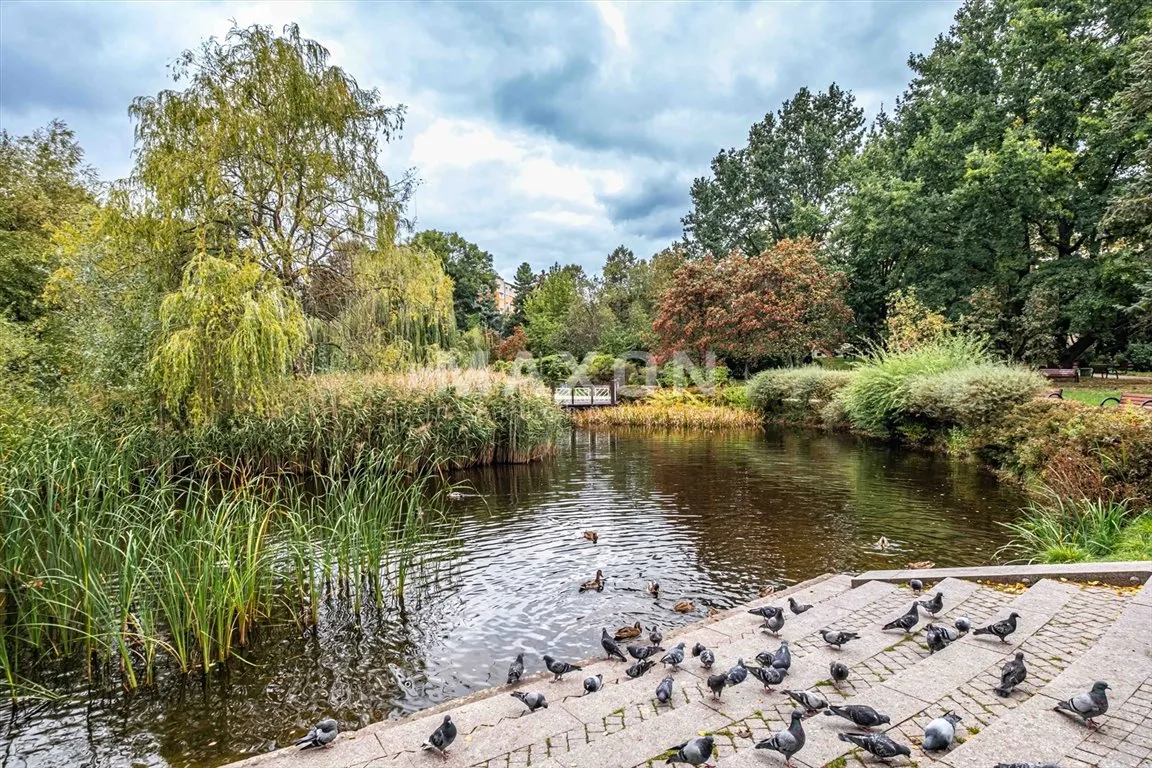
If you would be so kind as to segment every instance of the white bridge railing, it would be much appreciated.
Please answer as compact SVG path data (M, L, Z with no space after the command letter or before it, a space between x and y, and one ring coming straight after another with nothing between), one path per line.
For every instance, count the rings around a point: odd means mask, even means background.
M615 405L615 388L610 384L596 384L584 386L559 386L554 391L554 400L558 405L567 406Z

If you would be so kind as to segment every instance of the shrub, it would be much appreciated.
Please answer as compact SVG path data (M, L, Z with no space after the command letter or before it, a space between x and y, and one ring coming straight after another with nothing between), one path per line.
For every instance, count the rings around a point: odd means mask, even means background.
M508 337L498 342L493 349L493 355L496 359L506 361L512 361L521 353L527 349L528 339L526 332L522 326L517 326Z
M550 387L555 387L567 380L573 374L573 367L569 359L558 355L549 355L539 360L538 369L541 380Z
M849 384L837 393L852 424L863 431L879 434L888 434L907 424L910 412L909 384L914 378L942 373L972 366L986 365L993 361L985 343L963 335L949 335L911 350L898 352L878 350L855 372Z
M717 387L713 392L711 396L712 401L718 405L733 408L745 410L751 410L752 406L748 396L747 387L742 385L728 385L721 387Z
M812 415L812 409L831 400L836 392L848 385L854 376L854 372L827 369L817 366L806 366L765 371L755 376L748 385L748 398L754 408L766 414L780 414L790 410L805 415Z
M1128 345L1126 356L1137 371L1152 371L1152 343L1148 342L1132 342Z
M511 361L502 359L499 359L492 362L489 367L494 372L504 374L511 374L513 367Z
M1027 369L996 364L985 364L910 379L907 383L907 405L909 412L940 424L972 427L993 422L1003 418L1012 407L1030 400L1043 390L1046 382L1040 375Z
M597 383L606 383L612 380L615 372L617 360L611 355L603 353L598 353L592 359L586 367L586 373L591 381Z

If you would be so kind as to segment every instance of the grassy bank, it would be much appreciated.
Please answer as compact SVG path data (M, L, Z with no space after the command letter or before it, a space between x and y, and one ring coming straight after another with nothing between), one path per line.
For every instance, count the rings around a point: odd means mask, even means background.
M716 386L707 394L685 389L662 388L650 393L638 402L624 404L609 408L594 408L577 411L571 416L574 426L588 428L605 428L618 427L656 429L694 429L755 428L762 424L762 418L749 404L742 386Z

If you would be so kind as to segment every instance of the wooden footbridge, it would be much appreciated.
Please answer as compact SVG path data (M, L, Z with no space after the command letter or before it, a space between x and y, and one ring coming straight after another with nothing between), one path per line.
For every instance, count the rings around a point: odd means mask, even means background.
M607 384L569 385L556 387L553 393L555 404L565 408L580 408L613 406L618 404L616 387L614 383Z

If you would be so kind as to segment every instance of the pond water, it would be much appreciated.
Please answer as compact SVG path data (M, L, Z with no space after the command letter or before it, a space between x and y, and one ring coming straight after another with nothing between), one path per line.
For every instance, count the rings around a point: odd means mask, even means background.
M87 688L78 669L66 666L46 673L40 682L67 695L55 701L0 705L0 766L7 768L74 766L215 766L285 744L322 716L332 714L347 728L402 715L503 681L511 658L523 650L529 671L541 670L541 653L574 660L599 653L599 630L640 622L667 628L703 619L710 607L723 609L754 598L763 586L790 583L827 572L905 566L908 561L930 560L941 566L990 563L1006 535L997 522L1010 519L1022 502L1021 494L974 467L841 437L809 432L595 433L576 431L553 459L531 465L494 467L461 475L476 492L452 504L453 519L425 543L401 604L357 616L336 601L323 606L319 628L303 637L295 627L263 627L238 663L205 679L170 676L134 694ZM602 569L608 582L603 592L578 593L578 585ZM696 613L678 615L671 606L681 598L694 601ZM659 581L663 597L654 601L645 591L648 580ZM583 540L583 530L597 530L598 544ZM882 535L893 545L885 551L873 546Z

